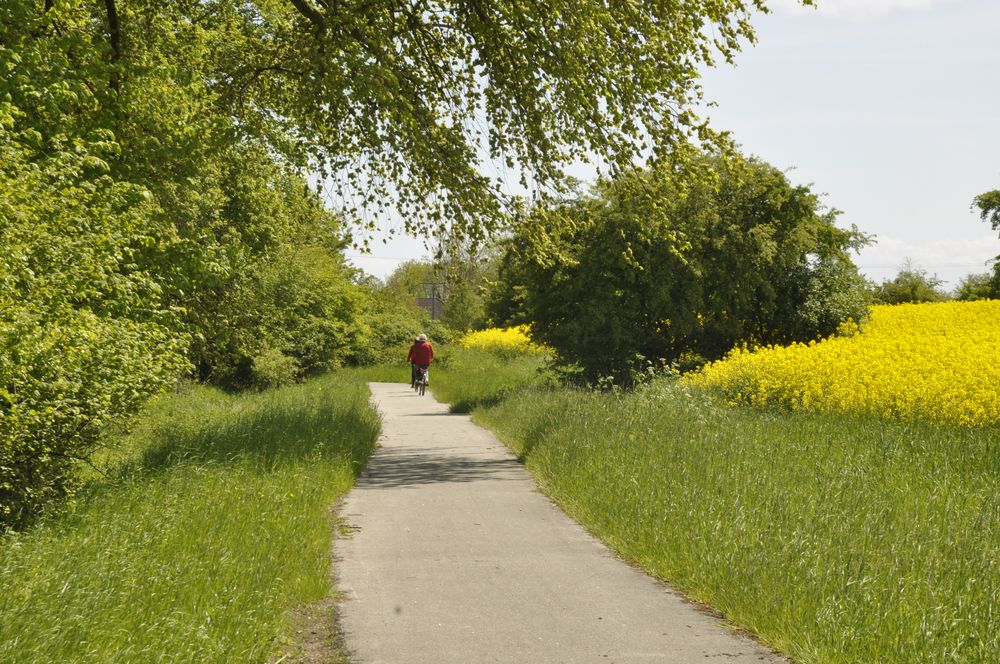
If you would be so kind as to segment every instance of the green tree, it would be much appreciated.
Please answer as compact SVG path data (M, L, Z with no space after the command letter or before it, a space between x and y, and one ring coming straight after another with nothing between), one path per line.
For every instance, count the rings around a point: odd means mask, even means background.
M982 220L989 223L994 231L1000 230L1000 190L993 190L979 195L973 201L973 207L979 211ZM1000 298L1000 254L994 260L993 271L990 280L990 298Z
M959 284L955 292L955 299L962 301L968 301L997 298L1000 294L993 287L993 276L989 273L977 273L970 274L960 280Z
M700 101L699 70L718 59L731 60L744 43L755 39L750 19L754 11L766 11L765 0L692 0L682 3L610 3L588 0L523 3L510 0L441 0L429 3L370 2L345 4L311 0L200 1L163 3L146 0L84 4L81 0L13 0L22 15L47 13L42 28L62 30L71 16L77 22L77 45L88 43L87 75L98 83L87 101L117 117L122 104L130 107L126 116L156 123L132 122L128 150L152 146L162 153L184 145L184 127L200 126L188 139L207 144L231 129L267 141L272 149L294 163L336 175L346 214L381 210L392 204L402 210L407 232L476 235L499 224L507 198L497 183L479 172L481 149L543 184L557 184L562 166L576 158L596 156L622 168L650 150L665 152L694 135L708 140L713 135L691 109ZM207 93L166 122L159 110L196 87ZM235 123L208 130L201 104L210 104ZM146 129L177 128L158 146L159 135Z
M860 233L835 227L836 212L822 211L818 198L806 187L793 187L782 173L761 161L701 156L699 172L687 173L670 168L632 172L598 186L590 197L535 208L528 211L509 242L490 303L490 313L496 321L533 324L535 336L555 348L560 364L579 368L584 379L592 381L606 375L624 383L648 361L682 361L691 355L716 358L741 340L768 343L812 338L832 333L843 319L863 317L867 303L863 283L846 253L866 240Z
M443 278L433 262L421 260L409 260L399 264L396 268L385 280L385 289L402 300L412 301L418 298L427 297L426 286L432 283L438 283Z
M186 338L180 331L180 312L163 303L155 276L141 267L139 257L147 245L157 243L164 229L150 222L148 201L142 189L108 178L106 159L114 157L113 144L107 141L51 143L49 151L40 157L30 144L38 137L11 132L18 110L0 101L0 276L0 527L22 524L38 513L46 503L71 491L70 470L96 448L102 425L136 409L148 395L170 384L185 367Z
M885 304L894 304L944 301L950 298L941 287L943 282L934 275L929 275L926 271L907 259L896 276L883 282L875 288L875 298L877 302Z
M994 230L1000 230L1000 190L993 190L976 196L973 201L973 207L978 209L982 220L988 222Z
M111 14L114 3L14 0L0 4L0 237L4 251L0 259L0 527L25 523L51 500L72 491L75 466L90 455L105 423L132 413L150 394L167 387L193 364L203 376L235 386L281 382L358 357L366 295L342 260L344 234L340 220L324 208L272 136L240 123L212 86L219 54L241 19L233 5L205 3L205 22L182 14L199 8L194 3L132 3Z

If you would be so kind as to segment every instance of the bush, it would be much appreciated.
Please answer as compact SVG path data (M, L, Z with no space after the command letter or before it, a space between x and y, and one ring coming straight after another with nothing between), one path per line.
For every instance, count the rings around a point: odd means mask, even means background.
M253 386L260 390L281 387L293 384L301 376L301 369L295 358L286 355L277 349L272 348L267 350L253 359L251 382Z
M995 287L995 283L1000 287L1000 271L992 275L990 273L972 274L968 275L961 280L955 294L955 299L962 301L971 301L985 299L1000 299L1000 288Z
M530 323L535 340L554 348L558 364L571 370L578 368L586 383L605 378L627 385L650 364L673 363L685 352L716 359L740 341L770 343L810 339L834 333L841 320L862 318L867 310L866 284L847 254L867 241L863 233L836 227L836 212L823 210L818 197L807 187L793 186L782 172L755 159L725 159L706 155L699 161L700 179L665 168L625 173L613 181L601 183L589 197L536 208L523 217L507 247L488 309L492 319L505 324Z
M0 292L0 528L21 525L42 511L47 503L74 490L73 467L95 449L102 425L135 411L148 396L166 387L187 366L184 360L185 341L175 315L158 301L158 286L147 272L135 269L136 256L142 246L156 240L157 227L141 189L115 182L104 175L101 157L114 149L112 144L56 146L48 157L31 159L15 135L7 133L0 108Z
M890 280L886 280L875 289L875 300L882 304L897 304L931 302L939 302L949 299L948 294L941 289L942 282L936 275L932 276L922 269L907 261L896 277Z

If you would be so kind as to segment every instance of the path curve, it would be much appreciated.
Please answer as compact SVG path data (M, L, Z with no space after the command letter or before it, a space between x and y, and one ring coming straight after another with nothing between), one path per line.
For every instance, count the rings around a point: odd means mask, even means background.
M597 662L633 663L778 662L786 661L699 611L667 587L613 557L606 547L565 515L535 488L534 481L498 439L463 415L454 415L428 394L420 398L404 384L371 383L374 402L384 418L380 445L341 510L354 534L337 540L338 588L346 597L340 606L341 624L353 661L368 663L446 664L450 663L511 662L530 664Z

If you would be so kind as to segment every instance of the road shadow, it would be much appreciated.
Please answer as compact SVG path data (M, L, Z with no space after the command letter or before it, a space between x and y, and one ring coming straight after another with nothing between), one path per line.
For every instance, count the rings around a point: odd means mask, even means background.
M431 412L429 413L412 413L405 416L408 417L444 417L453 418L457 417L461 418L463 417L467 418L469 416L465 413L443 412Z
M521 479L522 467L516 459L486 459L469 456L457 456L426 448L407 448L403 449L383 448L369 459L366 469L356 483L359 488L389 488L455 482L471 482L489 480L512 480Z

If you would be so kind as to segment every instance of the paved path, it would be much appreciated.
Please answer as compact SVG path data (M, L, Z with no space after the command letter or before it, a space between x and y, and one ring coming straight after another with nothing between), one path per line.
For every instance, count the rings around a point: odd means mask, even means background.
M530 664L592 662L728 662L785 662L758 645L732 632L685 602L670 589L614 558L602 545L540 494L528 474L494 435L471 423L467 416L451 415L428 394L420 398L403 384L372 383L373 398L384 419L381 445L347 499L342 514L357 531L336 543L340 589L347 597L340 610L348 648L357 662L428 664L503 662Z

